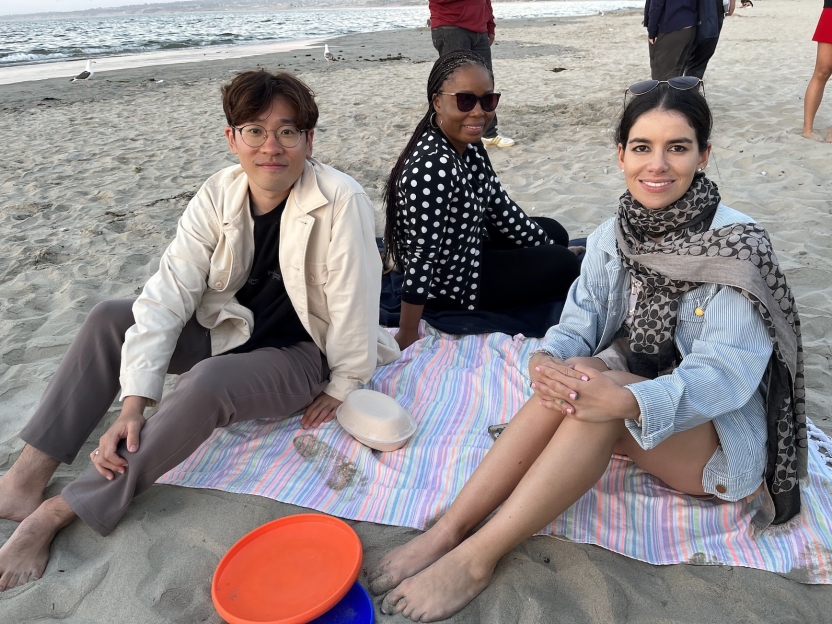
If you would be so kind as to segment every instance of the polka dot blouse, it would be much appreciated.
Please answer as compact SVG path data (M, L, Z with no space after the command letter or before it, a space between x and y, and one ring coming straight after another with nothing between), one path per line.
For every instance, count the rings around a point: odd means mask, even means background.
M489 239L488 228L500 232L521 248L553 243L541 228L514 203L500 184L482 144L469 145L463 155L456 152L441 132L429 127L407 159L398 183L397 206L397 230L404 274L402 302L418 305L425 304L430 296L451 302L463 309L475 310L478 306L482 242Z

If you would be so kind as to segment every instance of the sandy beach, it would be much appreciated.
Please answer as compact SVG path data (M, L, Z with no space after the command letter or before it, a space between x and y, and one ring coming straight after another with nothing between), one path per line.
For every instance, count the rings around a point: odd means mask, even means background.
M236 72L259 67L295 72L316 90L321 114L314 141L315 156L356 178L377 205L377 232L382 230L380 197L386 176L425 107L425 82L435 54L427 28L349 36L327 41L331 50L345 59L326 66L322 46L258 56L112 70L100 59L92 84L71 84L68 79L83 68L82 62L65 77L0 86L0 433L0 472L9 468L23 447L18 435L89 309L100 300L136 295L155 269L188 200L210 174L236 161L226 147L219 89ZM832 434L832 278L832 146L801 138L803 95L814 65L816 44L810 41L823 3L818 0L762 0L726 19L721 41L706 75L707 95L716 116L709 176L719 185L724 202L767 226L799 305L806 359L807 415L828 435ZM517 139L515 148L488 152L510 195L531 215L553 215L578 238L614 214L623 186L610 133L627 85L649 77L647 42L639 13L499 22L493 51L502 133ZM255 496L157 485L138 498L113 535L103 538L78 521L59 534L43 580L0 594L0 624L63 620L77 624L221 622L211 603L210 580L220 558L236 540L260 524L304 509ZM830 622L832 587L803 585L772 573L737 567L682 565L655 567L595 547L535 536L503 558L491 586L450 621L458 623L641 622ZM365 569L415 534L413 530L351 521L364 545ZM53 495L86 466L88 453L119 410L116 403L73 465L60 467L47 493ZM815 125L823 135L832 124L832 93L829 88ZM0 520L0 542L8 538L17 524ZM376 613L379 623L406 621Z

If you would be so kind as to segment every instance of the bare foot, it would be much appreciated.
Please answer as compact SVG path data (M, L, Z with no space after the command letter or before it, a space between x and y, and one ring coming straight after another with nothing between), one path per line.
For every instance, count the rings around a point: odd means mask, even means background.
M440 523L407 543L391 551L384 556L376 567L369 572L368 577L370 591L376 596L389 591L398 585L404 580L423 570L438 560L458 545L461 539L446 533Z
M832 143L832 128L830 128L830 129L825 140L826 143Z
M803 131L802 134L803 137L809 139L814 140L819 142L823 142L823 138L819 135L813 131L811 132Z
M397 587L388 593L381 605L382 612L386 614L398 613L416 622L430 622L446 619L464 607L488 586L494 571L494 566L480 563L470 547L470 542L465 542L418 574L405 580Z
M43 502L43 491L36 488L21 487L21 484L16 482L12 473L6 473L0 479L0 518L20 522L37 509Z
M76 516L61 496L56 496L44 502L20 524L9 539L0 549L0 592L13 588L38 579L42 576L48 562L50 545L57 532Z

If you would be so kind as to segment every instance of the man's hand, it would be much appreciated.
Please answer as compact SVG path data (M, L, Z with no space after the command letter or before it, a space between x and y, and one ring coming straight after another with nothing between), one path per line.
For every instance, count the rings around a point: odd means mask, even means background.
M118 445L122 439L126 439L128 452L133 453L137 452L139 447L140 432L146 421L142 414L147 400L143 397L126 397L120 415L100 439L98 447L90 455L91 460L97 471L108 480L114 479L114 471L124 475L128 466L128 461L120 456L116 452Z
M493 33L488 33L488 39L490 47L492 45L493 45L495 38L495 34Z
M335 411L343 402L332 397L324 392L321 392L306 409L301 420L301 424L304 429L315 428L323 424L331 421L335 416Z

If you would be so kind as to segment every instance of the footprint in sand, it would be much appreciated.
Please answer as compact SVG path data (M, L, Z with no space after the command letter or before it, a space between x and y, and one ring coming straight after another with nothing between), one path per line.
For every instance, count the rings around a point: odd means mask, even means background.
M296 451L307 461L313 462L313 469L325 479L325 485L334 491L340 491L350 487L366 485L367 478L359 474L358 466L341 453L318 439L313 434L304 434L294 438L293 443Z

